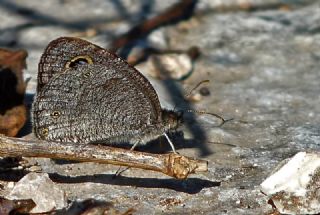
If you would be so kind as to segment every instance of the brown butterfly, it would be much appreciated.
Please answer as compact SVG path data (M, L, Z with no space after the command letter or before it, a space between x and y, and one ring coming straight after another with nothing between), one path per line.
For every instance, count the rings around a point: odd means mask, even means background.
M99 143L116 144L124 142L129 143L134 147L138 144L144 144L163 135L168 139L173 151L175 152L174 146L165 133L174 130L180 125L182 114L178 112L162 109L157 95L152 85L143 75L125 61L117 56L100 47L82 39L67 37L63 37L50 42L40 59L38 77L37 93L33 105L33 125L35 135L41 139L54 141L84 143Z

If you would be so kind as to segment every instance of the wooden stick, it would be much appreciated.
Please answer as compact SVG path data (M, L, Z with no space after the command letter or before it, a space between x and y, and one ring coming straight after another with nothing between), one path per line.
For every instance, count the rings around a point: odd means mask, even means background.
M0 135L0 156L5 157L14 157L18 156L29 157L41 157L89 162L93 162L117 165L138 168L160 172L178 179L185 179L190 174L197 172L203 172L207 171L208 165L207 161L193 159L177 154L172 153L166 154L154 154L128 150L120 148L99 145L66 143L58 142L50 142L38 140L27 140L20 138L12 138Z
M137 39L147 35L155 29L165 25L175 23L181 20L191 17L197 1L195 0L181 0L163 12L156 16L146 20L131 29L125 34L121 35L112 42L111 47L107 48L112 52L116 52L120 48L131 43Z

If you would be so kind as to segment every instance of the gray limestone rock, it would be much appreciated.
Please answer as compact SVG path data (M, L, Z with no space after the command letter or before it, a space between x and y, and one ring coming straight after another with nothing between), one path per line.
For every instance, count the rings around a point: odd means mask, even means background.
M184 181L178 181L157 173L135 169L127 170L121 177L111 179L118 167L91 163L49 162L39 162L43 169L55 173L61 189L65 191L67 199L72 201L92 198L114 203L115 208L124 211L132 207L140 214L264 214L272 211L272 206L267 203L269 198L260 192L260 184L281 161L292 156L301 151L319 151L320 147L320 87L319 83L320 79L320 5L318 1L280 1L293 6L285 8L279 6L265 7L251 11L235 10L224 13L218 10L215 3L232 1L201 1L197 4L195 16L179 23L163 27L153 32L153 37L139 42L144 47L151 46L179 50L186 50L192 46L198 46L202 54L193 65L193 73L185 81L155 80L148 76L149 65L146 61L136 67L152 81L164 106L183 110L192 109L216 113L224 117L234 119L221 127L217 127L220 121L211 116L186 113L186 119L181 132L171 136L178 152L185 155L201 158L209 161L209 170L206 174L194 175ZM35 92L36 86L37 66L40 56L48 42L59 36L71 36L94 28L98 34L89 38L84 38L107 48L112 38L124 32L145 17L152 17L172 4L172 1L85 1L66 0L62 1L34 1L2 0L0 6L0 46L24 48L29 52L27 76L32 78L27 89L30 98ZM201 81L209 79L210 83L205 86L210 93L193 103L184 102L183 96ZM158 141L136 149L157 153L163 153L171 149ZM249 0L257 4L270 3L279 1L271 1Z

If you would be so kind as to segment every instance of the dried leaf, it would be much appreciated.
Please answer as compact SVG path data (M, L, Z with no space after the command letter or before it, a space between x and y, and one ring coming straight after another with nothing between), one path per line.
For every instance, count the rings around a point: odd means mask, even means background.
M25 62L27 55L26 51L22 50L18 51L12 51L4 49L0 49L0 111L0 133L4 134L8 136L16 136L18 132L23 126L26 121L27 117L27 113L26 108L24 104L24 97L26 86L23 77L23 70L26 66L26 62Z

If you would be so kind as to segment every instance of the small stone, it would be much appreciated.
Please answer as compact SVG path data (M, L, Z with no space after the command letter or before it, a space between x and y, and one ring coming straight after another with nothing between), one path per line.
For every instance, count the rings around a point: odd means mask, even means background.
M320 180L320 153L313 153L299 152L284 165L276 170L277 171L267 178L261 185L262 192L270 196L273 203L279 211L280 213L289 214L316 214L320 213L320 194L319 190Z
M11 192L7 198L12 200L31 199L36 203L36 207L31 210L31 213L43 213L48 212L54 210L65 208L67 206L67 202L65 196L64 191L58 186L53 182L52 182L47 173L30 173L25 176L18 182L16 184Z
M152 46L157 48L160 49L167 49L168 47L168 42L166 37L166 33L164 28L163 28L156 30L151 33L148 37L148 41Z
M150 75L157 78L164 79L168 77L169 77L173 79L180 80L185 78L189 76L192 71L192 62L191 57L187 54L168 54L164 55L155 55L151 56L149 62L148 60L148 65L150 69Z
M211 94L209 89L206 87L202 87L201 89L200 87L199 93L203 96L209 96Z
M194 93L196 94L192 94L188 97L187 98L188 101L193 102L198 102L202 100L203 96L199 93Z

